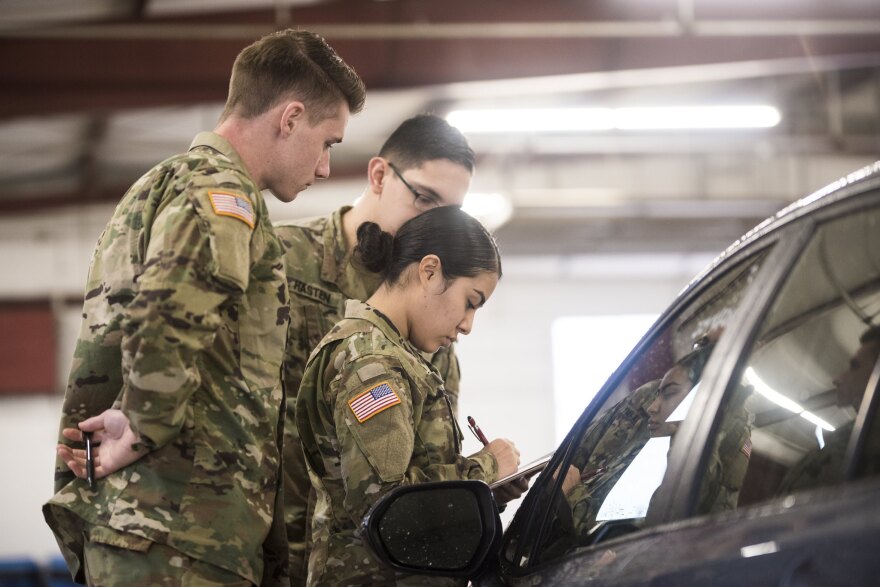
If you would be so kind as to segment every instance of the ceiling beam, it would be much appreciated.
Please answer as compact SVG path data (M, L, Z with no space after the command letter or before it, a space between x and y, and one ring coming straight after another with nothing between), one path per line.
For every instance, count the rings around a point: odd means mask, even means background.
M565 0L514 3L491 1L474 3L469 0L374 2L348 0L285 8L281 22L276 9L157 18L149 17L150 3L138 2L128 19L111 13L109 22L0 26L0 118L220 102L225 99L231 62L244 44L285 24L321 32L363 78L369 90L394 89L459 82L751 61L880 52L880 10L838 13L837 20L825 21L820 7L796 21L776 13L756 12L751 20L742 14L698 14L682 21L675 2L637 3L638 7L609 7L620 3L575 3Z
M705 39L683 38L600 41L593 39L475 40L467 42L458 40L344 41L330 43L362 76L369 90L391 89L469 81L707 64L764 59L782 59L870 52L880 54L880 35L855 43L846 39L822 37L806 43L796 38ZM42 40L0 39L0 118L218 102L225 101L230 66L242 43L234 41L132 40Z

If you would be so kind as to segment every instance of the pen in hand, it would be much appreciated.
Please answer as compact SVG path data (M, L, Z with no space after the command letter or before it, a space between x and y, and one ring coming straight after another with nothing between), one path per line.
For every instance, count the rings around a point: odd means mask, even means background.
M95 489L95 470L92 443L92 432L84 432L82 433L85 444L86 454L86 468L87 482L90 489Z
M467 418L469 428L471 431L484 446L488 445L489 442L479 426L476 423L474 419L470 415Z

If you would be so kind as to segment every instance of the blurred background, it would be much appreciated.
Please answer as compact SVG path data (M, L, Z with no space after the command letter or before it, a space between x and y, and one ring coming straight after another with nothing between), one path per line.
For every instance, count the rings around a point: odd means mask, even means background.
M466 206L495 230L504 258L504 277L491 302L479 313L474 331L458 347L463 372L460 419L472 414L489 436L514 439L525 462L551 451L623 356L691 278L730 243L779 208L876 159L880 150L880 3L872 0L225 0L0 0L0 437L4 463L0 493L0 560L49 561L58 551L39 509L51 494L56 424L74 342L90 253L117 200L137 177L163 158L186 149L197 131L213 129L224 103L231 64L238 51L263 34L291 25L321 33L363 78L369 91L366 109L351 121L343 144L332 150L331 177L286 206L269 198L273 220L324 214L355 199L365 187L366 163L400 121L424 111L448 117L467 134L478 156L477 171ZM477 451L477 442L468 437L465 449Z

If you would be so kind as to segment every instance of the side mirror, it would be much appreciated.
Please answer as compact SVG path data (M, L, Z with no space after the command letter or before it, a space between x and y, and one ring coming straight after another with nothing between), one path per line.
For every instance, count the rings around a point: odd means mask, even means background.
M489 486L479 481L446 481L403 486L395 489L378 501L368 513L363 522L364 536L379 560L396 570L406 573L468 578L475 575L491 552L497 549L502 533L500 518Z

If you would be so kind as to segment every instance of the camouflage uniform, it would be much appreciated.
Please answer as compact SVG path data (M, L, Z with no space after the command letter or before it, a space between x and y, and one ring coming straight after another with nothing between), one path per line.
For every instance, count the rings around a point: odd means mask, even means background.
M272 229L261 192L228 142L212 132L197 135L189 152L172 157L152 169L129 189L100 238L91 263L81 329L63 406L61 429L115 406L124 412L147 453L136 462L100 480L93 492L60 461L56 465L55 495L44 507L45 519L55 533L72 573L81 580L84 540L143 551L152 543L163 544L185 555L232 572L253 583L282 581L286 570L286 545L280 520L280 430L283 395L280 373L288 319L288 303L281 245Z
M650 437L647 425L649 418L647 410L656 397L660 381L656 380L643 385L599 417L590 426L580 444L580 449L590 451L586 454L576 455L573 463L581 472L581 481L566 497L570 505L576 535L585 535L594 526L599 509L611 490Z
M734 394L731 400L725 408L725 415L703 479L697 510L697 514L708 514L734 510L738 507L739 496L749 464L752 446L751 439L751 426L752 416L744 406L745 401L752 392L752 387L741 386Z
M842 466L846 453L847 446L854 427L854 422L850 422L828 435L825 446L821 448L817 447L805 454L788 472L783 479L776 494L781 495L813 488L830 485L842 479L843 475Z
M302 585L306 583L309 545L308 537L315 497L308 475L297 430L295 415L296 396L309 355L329 330L343 317L345 299L367 300L380 285L380 276L352 263L350 247L345 241L342 226L342 217L351 207L346 205L331 215L277 224L276 231L284 246L290 298L291 318L283 372L287 396L284 435L284 493L285 521L289 545L291 585ZM459 383L458 361L452 348L444 348L433 355L431 361L443 377L447 394L456 408Z
M584 536L595 524L597 514L608 494L651 437L647 425L649 419L648 408L657 396L660 379L644 384L604 414L591 425L581 445L582 449L590 450L584 465L579 467L582 473L582 482L566 496L570 504L576 533ZM743 405L750 388L743 388L738 391L730 405L705 475L697 510L700 515L735 509L748 465L751 449L751 433L750 418ZM648 507L654 507L655 492ZM577 468L580 462L577 456L574 464Z
M182 555L179 551L160 543L155 543L144 538L120 534L122 548L96 541L87 541L84 546L84 563L85 577L88 584L104 587L127 587L134 586L167 587L194 586L205 587L249 587L252 583L232 572Z
M317 489L317 502L312 523L313 547L309 559L309 585L390 584L404 579L381 566L361 538L360 523L370 507L392 488L407 484L454 479L475 479L491 482L497 478L496 458L484 450L468 458L460 455L461 437L439 373L402 337L386 318L362 302L351 300L346 303L345 319L333 327L314 351L307 364L296 407L296 419L313 486ZM450 582L445 580L424 579L432 584Z

